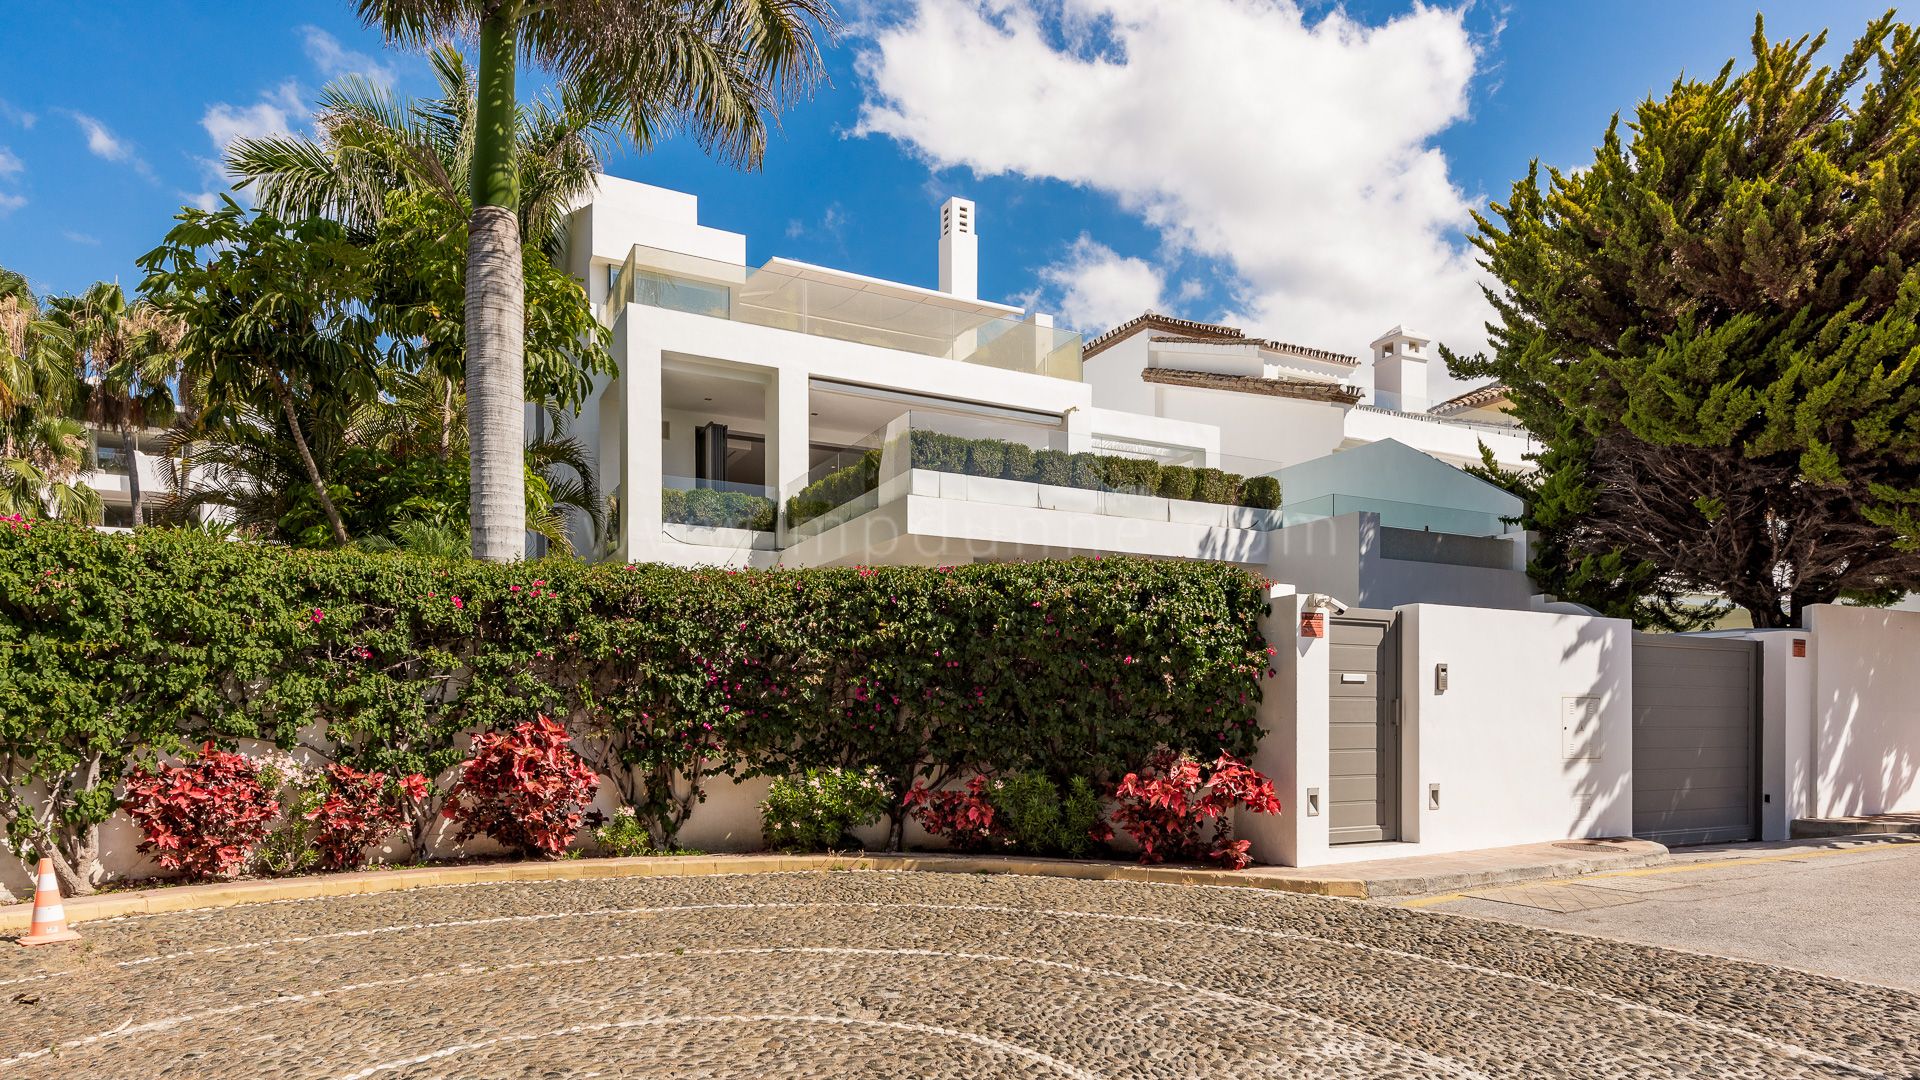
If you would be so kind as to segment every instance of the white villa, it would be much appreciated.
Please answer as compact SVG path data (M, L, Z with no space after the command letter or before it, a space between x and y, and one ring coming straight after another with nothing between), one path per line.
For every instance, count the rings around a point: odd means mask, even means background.
M1482 442L1504 463L1518 466L1530 440L1499 408L1497 390L1428 407L1428 341L1397 327L1373 343L1370 372L1353 356L1252 337L1235 328L1144 314L1089 341L1053 325L1050 316L978 297L979 222L974 204L956 197L938 208L938 288L889 281L779 258L748 266L745 235L700 225L695 196L605 176L570 221L567 263L613 331L620 377L597 386L575 431L596 453L602 487L617 495L617 527L589 549L619 560L743 566L955 563L1107 553L1222 560L1270 569L1289 582L1374 605L1435 601L1526 608L1525 537L1501 519L1518 514L1519 500L1451 466L1477 462ZM1285 504L1255 482L1255 476L1279 479Z

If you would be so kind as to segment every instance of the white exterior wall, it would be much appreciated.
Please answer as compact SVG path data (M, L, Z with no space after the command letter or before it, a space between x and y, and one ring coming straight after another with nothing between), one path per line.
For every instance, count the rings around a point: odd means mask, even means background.
M1809 609L1805 622L1811 640L1812 679L1807 749L1811 816L1825 817L1920 811L1920 663L1920 612L1819 604ZM1790 725L1782 735L1790 741L1796 733Z
M1579 837L1629 836L1632 830L1632 692L1631 625L1626 620L1537 612L1415 605L1401 609L1403 723L1402 834L1424 852L1456 851ZM1587 735L1568 738L1563 731L1566 698L1598 698L1598 723ZM1449 665L1449 687L1443 694L1435 690L1434 665ZM1441 787L1440 809L1428 809L1428 789L1435 783Z
M1631 628L1626 621L1574 615L1419 604L1399 608L1401 724L1398 842L1336 846L1328 843L1330 638L1299 637L1300 597L1280 585L1267 626L1276 661L1261 704L1260 721L1267 731L1254 763L1275 780L1284 808L1277 817L1241 816L1236 824L1259 862L1306 866L1461 851L1572 838L1630 835L1632 822ZM1598 698L1597 720L1589 732L1569 740L1562 732L1565 699ZM1434 691L1434 664L1449 664L1449 689ZM1323 801L1319 815L1307 813L1308 789L1317 789ZM1439 785L1439 807L1429 808L1429 785Z

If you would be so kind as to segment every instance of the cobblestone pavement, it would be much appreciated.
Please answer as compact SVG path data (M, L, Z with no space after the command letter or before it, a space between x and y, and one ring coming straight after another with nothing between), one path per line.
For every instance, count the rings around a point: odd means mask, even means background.
M187 1077L935 1077L1920 1076L1920 996L1778 968L1376 905L1251 890L941 874L852 872L471 885L85 923L81 948L0 949L0 1078Z

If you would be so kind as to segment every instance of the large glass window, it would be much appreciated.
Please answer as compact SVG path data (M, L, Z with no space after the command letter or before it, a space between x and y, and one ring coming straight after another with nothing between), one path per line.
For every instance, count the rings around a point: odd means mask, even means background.
M640 304L721 318L730 317L730 292L726 286L671 277L654 272L636 269L632 273L630 300Z

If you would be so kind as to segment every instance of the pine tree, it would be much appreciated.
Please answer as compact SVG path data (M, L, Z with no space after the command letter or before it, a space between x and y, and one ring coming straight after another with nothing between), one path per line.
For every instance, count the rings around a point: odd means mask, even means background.
M1516 413L1545 443L1530 513L1556 523L1561 579L1717 592L1750 613L1756 626L1796 625L1804 607L1846 595L1884 597L1920 586L1920 219L1920 35L1888 14L1872 22L1835 67L1813 67L1826 35L1770 44L1756 19L1752 67L1737 74L1731 61L1709 83L1680 77L1663 100L1643 101L1625 135L1616 115L1590 167L1570 174L1535 164L1490 217L1478 215L1475 243L1498 287L1486 291L1496 310L1489 355L1448 358L1457 375L1497 378L1508 387Z

